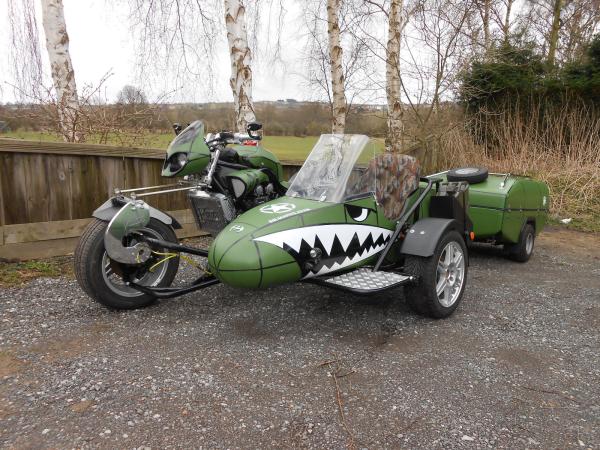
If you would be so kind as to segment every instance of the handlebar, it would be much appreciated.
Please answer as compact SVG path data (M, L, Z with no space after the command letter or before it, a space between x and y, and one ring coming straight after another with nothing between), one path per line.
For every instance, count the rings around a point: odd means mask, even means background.
M206 143L211 147L219 145L234 144L241 144L247 140L256 140L256 137L251 136L246 133L235 133L226 131L222 131L213 135L212 133L206 136Z

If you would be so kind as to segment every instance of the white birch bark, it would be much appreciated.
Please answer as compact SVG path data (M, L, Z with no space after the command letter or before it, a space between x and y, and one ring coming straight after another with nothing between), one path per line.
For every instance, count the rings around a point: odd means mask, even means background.
M401 151L402 145L403 123L403 110L401 98L400 59L400 52L401 34L404 27L402 15L403 7L403 0L391 0L389 13L388 34L388 38L386 50L386 92L388 112L387 117L388 132L386 138L386 151L397 152Z
M79 104L74 71L69 52L69 38L67 33L62 0L41 0L42 7L43 25L46 37L46 45L50 63L53 82L57 97L58 116L63 137L66 141L75 142L82 140L82 135L77 128L77 120L79 109Z
M489 58L491 50L491 39L490 24L491 18L490 14L491 10L491 0L484 0L483 9L483 13L482 17L484 33L484 45L485 55L486 59Z
M332 91L332 133L337 134L343 134L345 129L346 111L346 106L345 87L343 65L343 52L340 41L339 16L339 12L341 0L327 0L328 31L328 35Z
M251 68L252 56L248 43L245 10L242 0L224 0L227 36L230 49L231 69L231 73L230 84L234 99L234 105L236 116L236 125L239 132L246 132L246 124L256 120L254 108L252 100L252 72Z

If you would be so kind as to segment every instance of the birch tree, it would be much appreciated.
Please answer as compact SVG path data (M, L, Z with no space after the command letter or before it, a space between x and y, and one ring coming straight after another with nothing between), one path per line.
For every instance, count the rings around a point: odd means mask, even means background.
M337 134L343 134L345 129L346 109L346 99L344 87L343 53L340 38L339 15L341 0L327 0L328 40L332 89L332 133Z
M402 15L403 5L403 0L391 0L388 16L388 37L386 51L386 82L387 116L388 132L386 138L386 150L394 152L399 152L402 146L403 122L403 109L401 97L402 87L400 73L400 47L402 31L404 27Z
M252 100L252 72L251 68L252 56L248 42L246 20L246 10L242 0L224 0L225 12L225 19L231 64L231 70L230 85L232 90L234 101L234 108L236 116L236 126L239 132L245 132L247 124L256 120L254 108Z
M552 15L552 19L550 31L548 37L548 48L547 63L549 67L553 67L555 63L556 52L558 44L560 27L560 18L564 0L554 0L553 3Z
M491 24L491 0L484 0L481 2L477 2L477 6L481 19L482 26L483 30L483 45L485 58L489 57L492 45Z
M338 16L340 43L342 50L342 67L343 89L345 104L345 124L350 120L359 103L368 103L379 100L381 82L373 80L378 77L377 58L373 57L369 36L361 31L368 17L360 8L363 0L345 0L340 5ZM327 15L327 2L322 0L307 1L304 16L304 27L307 31L304 50L305 56L302 62L303 70L300 75L305 79L307 88L311 91L310 100L327 101L329 108L329 112L332 124L334 115L332 72L328 32L329 22L323 18Z
M43 24L46 38L46 46L50 63L53 83L56 93L58 114L62 135L65 141L76 142L83 140L83 136L78 127L79 103L74 71L69 51L69 39L66 27L63 4L62 0L41 0Z

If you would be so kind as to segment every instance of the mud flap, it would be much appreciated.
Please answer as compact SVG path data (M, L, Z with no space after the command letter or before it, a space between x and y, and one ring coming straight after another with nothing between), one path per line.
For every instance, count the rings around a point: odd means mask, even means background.
M408 231L400 249L400 253L408 255L412 255L426 257L433 255L438 242L447 231L452 229L461 232L459 223L455 219L437 218L423 218L412 225Z
M103 221L110 222L115 215L121 210L123 206L132 200L126 197L112 197L95 210L92 214L92 216ZM174 218L168 214L161 211L147 204L150 213L150 217L154 218L162 222L166 225L172 226L175 229L181 229L182 225Z

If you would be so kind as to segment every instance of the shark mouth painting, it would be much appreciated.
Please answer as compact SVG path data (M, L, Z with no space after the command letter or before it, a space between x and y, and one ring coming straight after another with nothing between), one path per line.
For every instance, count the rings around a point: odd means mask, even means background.
M389 241L393 232L384 228L366 225L336 224L311 226L286 230L255 238L254 241L265 242L281 248L294 257L302 271L303 278L308 278L332 272L351 266L372 256L383 250L385 246ZM322 254L316 263L312 264L310 253L311 249L319 249Z

